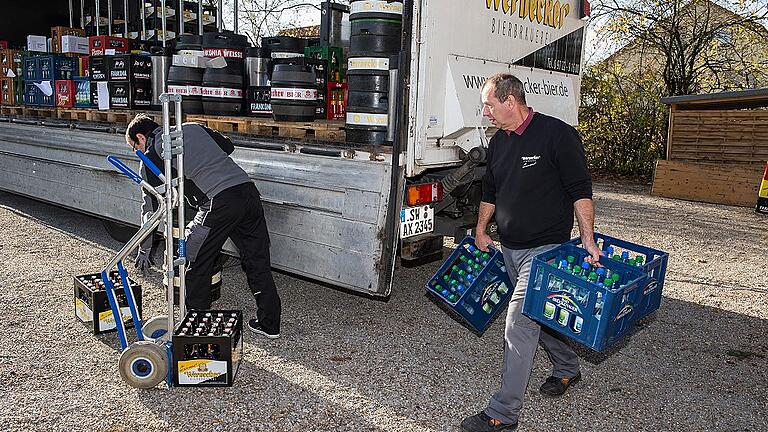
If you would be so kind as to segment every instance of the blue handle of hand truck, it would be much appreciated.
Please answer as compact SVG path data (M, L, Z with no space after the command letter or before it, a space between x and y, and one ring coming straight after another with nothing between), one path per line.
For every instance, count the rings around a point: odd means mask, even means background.
M141 159L145 166L151 170L156 176L161 177L162 173L160 169L141 151L140 150L136 150L136 155Z
M135 182L139 185L142 181L141 176L135 172L121 161L117 158L113 156L108 156L107 160Z

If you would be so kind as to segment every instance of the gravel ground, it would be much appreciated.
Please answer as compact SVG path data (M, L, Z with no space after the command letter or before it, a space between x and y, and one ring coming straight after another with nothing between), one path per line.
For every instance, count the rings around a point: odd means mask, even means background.
M385 302L353 295L276 272L275 277L284 303L283 338L273 342L246 335L244 361L233 387L224 389L131 389L122 382L116 368L120 346L114 336L92 337L73 317L72 276L97 270L119 247L94 219L0 192L0 376L6 408L0 411L0 423L3 430L135 430L380 431L455 431L462 417L480 410L500 382L503 322L498 319L482 338L473 335L425 298L422 284L437 268L437 263L396 271L393 295ZM764 431L768 421L768 289L766 220L749 209L694 203L649 197L643 188L602 184L596 186L597 230L668 251L671 255L662 309L621 346L605 356L582 351L584 380L561 399L544 399L536 390L550 371L545 354L537 355L519 430L608 431ZM250 316L256 308L236 261L225 270L222 299L214 306L241 309ZM152 316L164 308L159 273L139 279L145 287L145 315Z

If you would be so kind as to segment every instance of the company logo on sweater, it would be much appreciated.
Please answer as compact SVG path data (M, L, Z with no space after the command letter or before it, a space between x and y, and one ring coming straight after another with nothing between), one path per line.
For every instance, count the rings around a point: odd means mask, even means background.
M535 155L533 156L523 156L521 157L522 163L522 168L524 169L536 165L541 156L539 155Z

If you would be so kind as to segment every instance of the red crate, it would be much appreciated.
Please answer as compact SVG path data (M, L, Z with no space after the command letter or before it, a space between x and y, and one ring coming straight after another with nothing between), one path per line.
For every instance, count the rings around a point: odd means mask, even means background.
M326 109L327 119L331 120L346 119L346 111L348 92L348 87L347 83L328 82L327 85Z
M74 106L75 99L74 84L72 80L55 80L56 105L58 107L68 107L70 108Z
M8 42L4 40L0 40L0 49L8 49Z
M90 77L90 70L89 66L90 62L90 56L83 55L78 57L78 77Z
M130 53L130 47L128 39L110 36L91 36L89 39L89 45L90 55L105 55L107 49L114 49L115 54L126 53Z

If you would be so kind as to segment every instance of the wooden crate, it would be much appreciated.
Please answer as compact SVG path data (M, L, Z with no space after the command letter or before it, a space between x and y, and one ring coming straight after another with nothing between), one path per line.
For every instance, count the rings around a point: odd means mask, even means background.
M656 165L652 190L652 195L693 201L750 207L754 207L757 199L759 186L764 172L763 167L747 165L716 165L675 161L659 160Z

